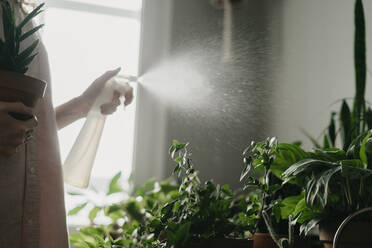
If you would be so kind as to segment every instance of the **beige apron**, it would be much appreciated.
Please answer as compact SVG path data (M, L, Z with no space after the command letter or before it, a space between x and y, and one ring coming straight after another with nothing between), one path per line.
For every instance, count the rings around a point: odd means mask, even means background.
M51 80L47 53L43 44L38 47L39 54L30 66L27 75L43 80L48 84L45 97L39 103L36 109L36 114L38 118L38 126L34 133L34 137L27 145L20 148L17 154L6 160L0 160L0 247L25 248L68 248L68 241L65 212L63 184L55 115L51 97ZM22 43L24 47L39 37L35 36ZM2 37L2 22L0 18L0 37ZM22 15L18 8L18 18ZM28 26L25 31L32 27Z

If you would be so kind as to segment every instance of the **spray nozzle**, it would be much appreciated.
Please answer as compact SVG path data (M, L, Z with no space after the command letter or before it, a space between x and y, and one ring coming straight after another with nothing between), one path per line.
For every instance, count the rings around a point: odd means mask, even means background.
M138 82L138 77L126 74L121 74L115 77L116 78L119 80L122 80L128 82Z

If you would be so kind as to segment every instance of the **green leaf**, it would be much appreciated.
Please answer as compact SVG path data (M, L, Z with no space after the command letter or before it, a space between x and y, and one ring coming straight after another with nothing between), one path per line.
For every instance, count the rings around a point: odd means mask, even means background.
M155 180L156 179L152 178L148 180L147 180L144 185L138 188L136 192L137 195L140 196L144 197L145 195L153 190L154 190L155 186Z
M323 148L328 149L326 148L330 148L330 146L327 135L324 135L323 144Z
M189 235L190 228L191 226L191 222L187 222L181 225L181 226L176 233L177 244L184 245L185 245L188 239Z
M42 25L39 25L32 29L22 35L21 36L19 39L19 41L22 41L26 39L31 36L31 35L35 33L44 26L44 24L40 24Z
M82 196L83 194L79 192L67 192L68 195L75 196Z
M93 222L97 215L102 209L102 207L97 207L97 206L95 207L90 211L88 216L91 222Z
M41 8L45 5L45 3L41 3L43 4L38 5L34 10L27 15L17 27L17 29L21 30L31 19L35 17L42 12Z
M360 159L362 160L364 164L364 168L367 168L368 166L368 162L366 150L366 144L368 140L372 135L372 131L371 131L363 138L361 147L360 148Z
M314 183L310 183L308 184L309 186L306 190L306 202L309 206L313 207L316 203L320 203L321 207L324 209L328 202L329 188L329 184L333 176L338 173L341 172L342 167L341 166L337 166L335 167L327 170L322 173L317 177L314 178Z
M119 181L120 178L122 173L120 172L118 173L114 176L110 182L109 187L109 189L106 195L110 195L116 193L122 192L124 191L122 187L120 186Z
M311 220L305 224L301 225L300 228L300 234L304 233L306 237L310 231L319 224L319 222L323 219L319 218L315 218Z
M88 203L87 202L82 204L81 204L77 206L68 212L68 216L70 216L78 214L81 210L85 208Z
M365 112L364 115L364 119L367 124L367 126L369 130L372 129L372 110L369 106L368 108Z
M365 98L364 100L366 81L366 42L365 25L365 21L363 5L362 0L356 0L355 5L355 12L354 16L355 26L354 51L354 58L356 81L356 91L354 99L354 103L353 114L354 123L353 123L356 128L355 132L356 134L355 136L359 135L360 131L360 122L361 114L365 106Z
M351 142L351 133L352 129L351 128L352 124L350 108L345 100L343 100L342 105L340 112L340 124L342 141L343 145L343 149L346 150L349 146Z
M22 64L24 60L26 60L27 56L28 58L36 48L39 42L39 40L35 40L32 44L21 52L16 58L17 65L18 63Z
M329 123L328 129L328 133L329 139L331 143L331 144L334 148L335 144L336 136L336 130L334 117L335 113L332 113L331 116L330 125Z
M288 219L288 218L290 215L297 216L298 212L296 215L295 210L299 202L302 200L305 202L304 197L304 193L302 193L302 194L294 196L287 197L280 203L282 204L281 209L281 218L284 219Z
M284 172L282 176L285 180L284 184L285 183L295 178L298 182L298 179L302 180L309 175L310 175L314 172L318 172L323 171L334 167L338 165L337 164L320 160L312 159L305 159L300 161L293 165Z
M302 149L298 146L293 144L282 143L278 143L278 151L276 156L270 168L273 173L276 177L281 178L282 173L287 170L290 166L304 159L309 157L309 154Z

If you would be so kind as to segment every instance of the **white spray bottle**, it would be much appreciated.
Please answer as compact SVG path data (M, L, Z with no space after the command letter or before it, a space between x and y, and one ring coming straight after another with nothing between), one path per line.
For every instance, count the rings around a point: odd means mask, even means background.
M125 76L119 75L109 80L106 84L104 89L96 100L88 114L85 122L72 148L67 157L63 166L63 174L65 182L76 187L85 188L89 185L90 177L98 146L100 141L106 118L106 116L102 114L100 106L103 104L111 101L115 90L123 93L131 89L128 83L129 82L138 80L137 78L132 76Z

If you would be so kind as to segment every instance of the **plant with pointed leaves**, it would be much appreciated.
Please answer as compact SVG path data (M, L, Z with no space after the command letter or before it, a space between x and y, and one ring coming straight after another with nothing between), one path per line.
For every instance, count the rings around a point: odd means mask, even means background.
M316 150L294 161L292 166L285 171L282 176L286 184L295 184L303 187L303 194L286 199L284 203L287 213L291 210L296 222L301 224L301 232L307 233L319 223L327 220L340 221L348 215L365 207L372 206L372 185L371 181L372 173L372 131L368 131L372 126L372 111L367 105L364 97L366 85L366 53L365 30L365 20L362 0L355 0L355 31L354 54L356 77L356 90L352 112L344 99L339 115L338 133L334 112L332 113L328 131L324 138L323 148L315 142ZM336 148L336 137L341 132L341 148Z
M0 39L0 70L12 71L23 74L26 73L30 64L37 55L38 54L34 52L40 40L36 40L29 46L20 52L21 43L35 33L45 25L43 24L39 25L24 33L23 30L27 24L35 17L42 12L41 8L44 6L44 2L38 6L30 13L18 24L16 22L15 12L11 7L8 1L4 0L1 0L2 18L3 27L4 39Z
M338 142L345 151L349 149L352 141L372 128L372 108L365 99L366 79L367 70L366 63L366 43L365 20L363 4L362 0L356 0L354 10L354 22L355 26L354 43L354 57L355 79L355 95L353 99L352 109L346 99L343 99L339 112L331 112L330 121L328 127L324 129L322 144L305 132L305 135L309 137L316 148L325 148L336 147Z

